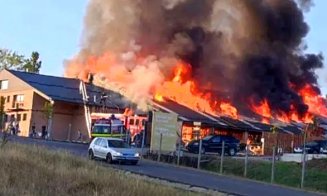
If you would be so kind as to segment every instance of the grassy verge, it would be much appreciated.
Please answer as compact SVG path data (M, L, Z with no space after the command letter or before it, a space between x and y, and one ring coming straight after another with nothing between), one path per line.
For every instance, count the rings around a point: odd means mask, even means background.
M0 148L0 195L91 195L129 195L133 196L154 195L158 196L182 195L195 195L195 193L181 190L155 183L146 181L140 178L132 177L125 173L101 166L97 163L73 156L64 152L57 152L46 150L41 147L8 143L5 147Z
M307 165L305 180L305 188L309 190L324 192L327 192L327 159L320 160L313 160L308 162ZM275 183L288 186L300 188L301 170L301 164L297 163L281 162L277 162L275 170ZM271 163L263 161L249 161L248 166L247 177L259 181L270 182L271 176ZM239 176L243 176L244 168L244 160L239 160L228 158L224 159L224 164L223 173L225 174ZM220 167L220 161L216 160L211 160L210 162L202 167L203 168L211 171L218 172Z
M305 189L315 191L323 192L327 192L327 159L321 159L319 160L312 160L307 163L305 181ZM282 162L276 162L275 175L275 183L282 185L299 188L300 186L301 173L301 169L302 165L298 163ZM261 161L249 160L248 164L247 177L251 179L270 183L271 177L271 162L265 161ZM223 174L243 177L244 169L244 160L227 157L224 157L224 163ZM220 166L220 159L212 156L203 155L201 159L206 161L201 164L201 169L207 170L215 172L219 172ZM185 157L181 157L180 164L183 166L197 168L197 157ZM176 164L177 160L176 156L162 155L160 160L163 162L172 164ZM145 157L148 159L156 161L157 159L157 155L150 155L150 154Z

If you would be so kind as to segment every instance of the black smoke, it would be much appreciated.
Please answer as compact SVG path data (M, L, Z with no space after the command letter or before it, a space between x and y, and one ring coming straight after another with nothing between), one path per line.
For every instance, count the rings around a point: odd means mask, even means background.
M309 109L297 92L307 84L313 86L317 93L320 93L317 82L316 70L323 67L323 56L319 54L305 54L304 49L304 39L310 29L304 18L304 13L314 4L309 0L136 0L114 1L91 0L87 11L82 49L77 57L78 61L83 61L84 57L101 55L109 51L116 54L124 53L129 49L129 42L133 41L140 46L140 50L134 51L136 56L155 56L157 61L161 62L159 69L165 76L171 72L171 67L161 59L181 59L188 63L192 66L192 79L196 82L198 91L211 92L215 100L224 101L229 101L243 112L248 112L250 103L260 104L263 100L267 100L274 113L290 112L292 105L301 116ZM129 65L129 72L132 78L137 75L132 73L140 67L136 63L133 67ZM79 68L83 70L93 70L87 66ZM140 90L129 94L133 97ZM106 74L108 78L114 80L110 74ZM144 91L155 88L149 86ZM141 65L147 68L149 65ZM155 79L153 83L159 83ZM97 70L93 71L97 75ZM138 76L134 81L138 80Z

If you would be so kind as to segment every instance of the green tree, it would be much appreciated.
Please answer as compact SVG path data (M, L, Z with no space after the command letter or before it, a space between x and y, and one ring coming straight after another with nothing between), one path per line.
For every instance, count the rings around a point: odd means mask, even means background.
M20 70L33 73L39 73L41 67L42 61L39 60L40 56L38 52L33 51L30 58L26 58L22 55L17 54L17 53L7 49L1 49L0 47L0 70L5 69L9 69Z
M39 73L41 67L42 61L39 60L39 56L40 57L38 52L32 52L32 54L30 58L31 59L26 60L25 64L22 67L22 69L28 72L35 73Z
M23 55L19 55L15 52L13 52L9 50L0 48L0 70L5 69L17 69L23 66L26 60L25 60Z

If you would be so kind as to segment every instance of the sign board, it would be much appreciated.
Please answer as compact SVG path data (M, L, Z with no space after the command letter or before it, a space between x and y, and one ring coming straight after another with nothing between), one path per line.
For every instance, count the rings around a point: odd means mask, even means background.
M201 126L201 122L193 122L193 125L196 126Z
M166 113L160 112L153 112L152 123L152 130L151 139L150 150L153 151L158 151L160 147L160 136L162 133L162 143L161 150L164 152L171 152L176 150L176 146L178 127L177 118L178 118L177 114Z

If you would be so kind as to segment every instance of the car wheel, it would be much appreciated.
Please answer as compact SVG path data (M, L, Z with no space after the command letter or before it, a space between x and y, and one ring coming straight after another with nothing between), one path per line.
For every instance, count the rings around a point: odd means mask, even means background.
M132 161L131 164L133 165L137 165L138 163L138 161Z
M92 160L94 159L94 154L92 150L89 150L88 157L91 161Z
M229 155L231 156L235 156L236 154L236 149L234 148L230 148L228 152Z
M109 152L106 157L106 162L110 164L112 164L113 163L112 156Z

